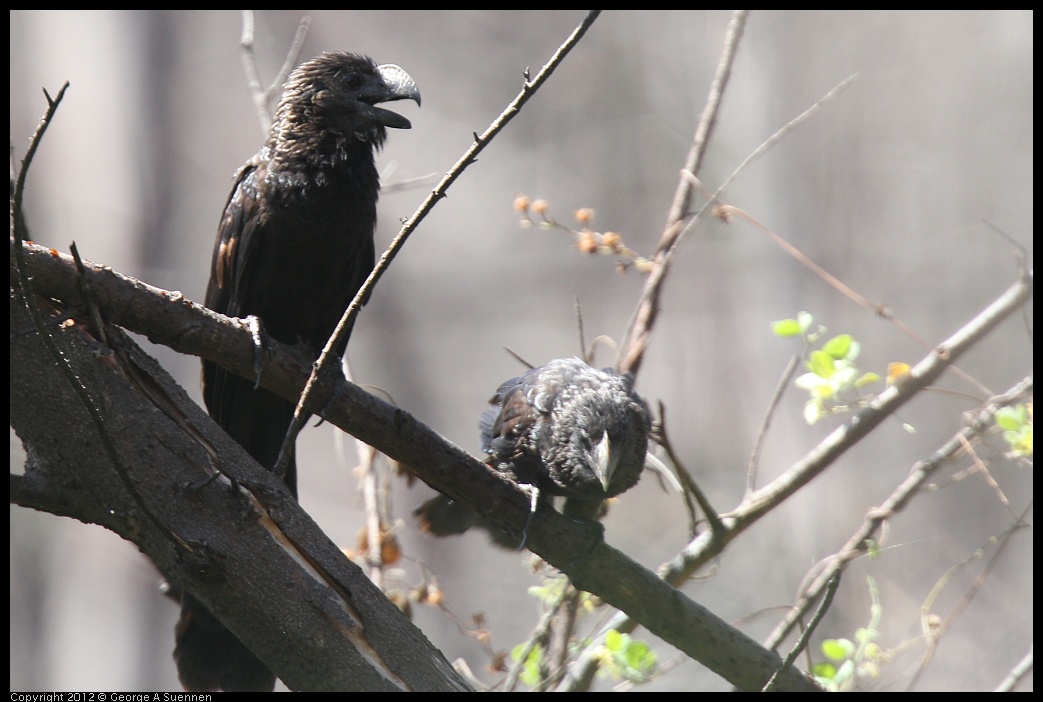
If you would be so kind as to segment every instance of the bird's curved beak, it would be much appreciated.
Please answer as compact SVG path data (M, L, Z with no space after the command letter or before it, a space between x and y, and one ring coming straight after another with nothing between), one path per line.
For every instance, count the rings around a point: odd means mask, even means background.
M618 462L618 456L613 454L610 439L608 433L605 433L594 449L594 462L593 469L601 484L607 494L609 490L609 485L614 471Z
M421 103L421 95L414 81L409 74L400 67L393 64L384 64L376 68L381 77L382 84L378 86L369 94L362 97L370 106L368 111L371 118L389 128L407 129L411 128L411 122L406 118L390 110L376 107L377 103L388 102L398 100L414 100L419 107Z

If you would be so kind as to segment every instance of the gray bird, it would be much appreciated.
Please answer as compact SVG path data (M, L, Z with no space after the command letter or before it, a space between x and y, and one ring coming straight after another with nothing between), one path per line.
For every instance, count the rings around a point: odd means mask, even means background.
M633 377L595 369L576 358L554 360L501 384L479 422L483 452L488 453L487 464L521 484L532 486L534 510L539 496L564 496L564 515L588 520L597 517L604 500L626 491L638 482L645 463L651 420L646 404L633 389ZM462 533L475 524L487 528L497 543L517 547L518 541L484 523L471 507L438 495L416 510L422 530L441 536Z

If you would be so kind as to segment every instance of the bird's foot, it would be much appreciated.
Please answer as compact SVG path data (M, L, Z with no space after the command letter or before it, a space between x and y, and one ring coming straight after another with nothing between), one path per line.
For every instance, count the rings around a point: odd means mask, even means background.
M254 348L254 370L256 379L254 389L260 388L264 368L270 356L271 350L267 340L268 336L264 329L260 318L254 315L248 315L243 321L248 330L250 331Z
M528 530L532 523L539 501L540 491L536 486L525 484L519 484L518 487L530 497L530 506L529 513L522 531L522 538L517 548L519 552L524 549L527 541Z

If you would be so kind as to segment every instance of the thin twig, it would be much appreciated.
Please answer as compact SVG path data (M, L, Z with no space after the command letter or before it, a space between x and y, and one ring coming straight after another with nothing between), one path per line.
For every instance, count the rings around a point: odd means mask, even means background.
M67 80L53 100L45 89L43 92L48 103L48 108L43 116L30 140L30 145L21 162L21 167L14 181L14 190L12 196L11 212L12 216L12 231L18 251L15 256L22 261L20 252L24 234L27 230L22 206L26 180L29 168L39 144L70 84Z
M298 59L311 22L311 16L304 16L299 25L293 42L287 53L283 66L267 89L263 87L254 49L254 15L252 10L242 10L241 56L248 85L260 123L263 135L267 135L271 125L270 103L273 95L281 88Z
M756 475L761 449L767 434L770 423L785 390L788 386L800 360L800 356L793 356L789 362L781 377L770 400L761 425L758 430L748 464L746 490L747 495L754 491L756 486Z
M1028 652L1023 657L1011 670L1001 683L994 690L994 692L1008 692L1013 691L1019 682L1034 669L1034 645L1030 644Z
M683 493L685 497L685 504L689 514L689 537L694 538L697 532L697 514L688 496L693 497L705 515L711 531L722 528L721 522L716 511L680 459L674 450L666 431L666 409L664 403L659 402L658 407L659 416L658 431L658 439L660 444L664 449L683 487Z
M809 640L830 607L839 584L842 571L838 569L829 580L823 599L810 622L776 671L765 685L761 692L770 692L774 690L781 673L789 667L806 647Z
M362 555L368 568L369 579L381 590L385 590L385 567L390 564L385 562L384 548L386 541L391 537L388 533L390 522L385 516L391 512L388 506L389 494L385 484L383 467L377 460L383 454L359 439L353 437L358 464L356 468L363 500L367 550ZM354 382L349 362L345 357L342 361L342 369L347 380Z
M516 659L508 671L507 675L499 689L503 692L511 692L515 691L521 673L525 668L529 655L541 641L545 641L548 636L553 622L557 615L560 604L560 600L554 605L546 610L523 646L518 652Z
M593 349L588 350L585 340L585 336L581 304L578 295L574 297L574 304L578 337L579 345L581 352L581 357L585 363L592 364L593 356Z
M757 158L764 154L785 136L806 121L851 84L857 78L857 74L852 74L831 89L817 101L803 112L778 130L755 149L745 158L721 184L708 199L713 202L717 202L719 197L738 176ZM689 176L696 176L698 172L690 171Z
M907 690L912 690L936 654L939 642L954 622L982 589L1012 540L1015 533L1029 525L1025 520L1034 506L1030 503L1016 521L1001 535L990 538L987 545L997 544L996 550L970 586L965 594L948 615L934 626L924 622L923 629L927 645L917 670L907 685ZM977 550L963 562L955 565L946 573L922 605L923 619L927 619L934 601L955 574L965 566L980 559L984 551L984 546Z
M685 239L711 208L717 205L719 196L742 171L756 158L765 152L785 135L810 117L855 79L854 74L840 83L800 115L789 122L755 149L712 194L707 194L707 202L694 214L680 213L677 220L672 220L662 238L656 256L656 263L662 261L664 265L655 267L649 277L621 352L620 368L627 368L638 364L650 337L651 329L657 315L660 289L665 280L666 269ZM681 170L681 181L690 189L703 189L693 169L686 168Z
M105 328L96 302L87 282L86 271L75 242L71 242L70 247L70 252L73 257L78 273L78 288L87 308L92 327L90 332L105 345L109 345Z
M1032 391L1033 379L1029 376L1013 386L1004 394L996 397L962 430L926 459L918 462L912 467L908 476L879 506L869 511L863 523L837 552L825 559L828 563L809 585L801 588L801 597L766 640L766 645L772 648L778 645L818 598L832 574L865 553L869 544L888 521L904 509L914 497L922 493L923 485L939 470L964 452L965 441L975 440L993 426L995 414L1000 408L1014 403Z
M637 376L659 309L659 301L663 284L676 250L678 238L684 229L684 223L692 192L692 185L683 176L678 183L663 233L658 244L653 267L619 349L616 366L620 373L630 372ZM749 12L737 9L733 14L726 32L721 54L704 109L696 127L692 145L682 172L697 173L714 127Z
M310 15L304 15L300 21L290 48L279 71L273 79L266 92L266 100L270 103L272 99L281 89L299 60L303 45L308 33L312 19Z
M777 233L741 209L728 204L719 204L714 211L725 220L735 215L768 236L774 243L840 293L854 302L890 323L924 349L930 349L930 345L910 327L897 317L892 309L885 304L872 301L859 293L833 275ZM972 385L985 395L991 395L992 391L981 382L955 365L951 370ZM710 197L717 203L717 193Z
M584 19L535 77L530 79L527 72L521 91L516 97L481 135L475 134L474 142L422 203L413 215L405 221L402 228L387 248L345 312L318 359L298 403L277 463L276 472L284 471L289 462L290 450L307 414L304 409L318 378L336 355L332 350L340 347L342 339L352 327L362 304L414 230L441 199L445 197L448 189L477 158L478 154L498 135L551 75L580 40L601 12L592 9Z

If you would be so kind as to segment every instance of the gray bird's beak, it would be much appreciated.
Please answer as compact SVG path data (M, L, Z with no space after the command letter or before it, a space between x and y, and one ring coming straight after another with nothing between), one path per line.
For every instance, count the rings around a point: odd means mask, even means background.
M384 64L376 68L381 77L384 85L380 93L372 97L370 112L371 116L385 126L390 128L407 129L412 128L409 119L387 109L376 107L375 103L388 102L398 100L414 100L419 107L421 103L421 95L412 77L400 67L393 64Z
M608 493L611 478L618 462L618 456L614 455L611 449L611 444L608 433L605 433L600 441L595 448L594 453L595 459L593 468L605 492Z

